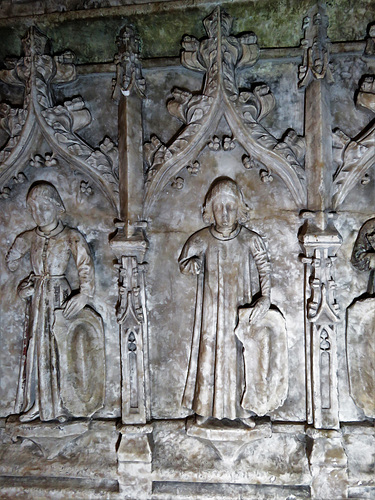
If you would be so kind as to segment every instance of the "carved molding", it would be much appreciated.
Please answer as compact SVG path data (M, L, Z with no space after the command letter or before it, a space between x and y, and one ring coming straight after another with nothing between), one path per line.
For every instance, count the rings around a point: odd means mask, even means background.
M305 295L306 323L305 336L307 388L307 421L314 424L314 428L339 428L337 380L337 360L336 325L340 320L340 309L335 296L336 287L333 264L336 258L336 254L342 243L342 239L330 220L322 231L312 222L306 223L300 235L299 240L306 255L301 256L301 260L305 265ZM315 214L305 213L304 218L313 218Z
M143 269L136 257L123 255L119 260L119 300L117 306L117 320L120 326L121 369L122 373L122 422L131 424L138 423L145 423L150 417L150 397L148 393L149 388L148 371L147 315L146 311Z
M200 41L191 36L185 36L182 42L183 48L180 61L187 68L205 73L205 79L201 94L196 94L180 89L173 89L173 99L166 104L170 113L185 124L175 138L165 145L155 136L151 137L151 142L145 145L145 158L148 165L145 202L145 213L148 213L152 204L166 185L179 174L181 170L196 160L199 154L210 141L223 115L232 131L232 139L239 143L251 158L265 166L267 170L280 176L289 189L297 205L304 205L306 201L305 173L292 148L285 141L279 141L258 122L273 110L275 101L267 85L258 85L252 90L240 90L237 84L236 73L237 69L254 65L258 57L259 48L256 42L256 36L252 33L235 36L231 35L233 20L224 10L216 8L203 22L208 36Z
M0 152L0 185L3 189L19 171L33 154L32 146L39 138L44 137L53 155L60 156L79 170L89 176L102 191L116 209L118 202L118 168L117 147L106 137L98 149L94 149L81 139L76 132L91 123L91 115L82 98L77 97L60 105L55 105L52 92L52 84L69 82L75 79L76 71L73 63L74 57L71 52L53 56L49 54L50 40L36 28L32 26L22 41L24 56L17 61L12 60L8 65L7 69L0 71L0 80L10 85L21 86L25 88L23 108L14 108L2 102L0 109L0 125L10 136L8 141Z

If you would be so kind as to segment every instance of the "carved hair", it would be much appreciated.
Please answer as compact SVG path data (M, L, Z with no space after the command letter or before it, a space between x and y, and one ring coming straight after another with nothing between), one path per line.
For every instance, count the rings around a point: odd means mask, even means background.
M237 219L239 223L244 223L249 220L249 214L250 210L249 206L245 203L242 191L241 191L235 181L228 177L220 177L213 182L206 196L203 208L202 216L205 223L210 224L215 223L212 204L218 195L227 194L237 199L238 205L238 212Z
M43 198L49 201L58 207L59 207L61 213L65 212L65 207L63 202L57 190L53 185L48 182L43 181L39 181L34 183L30 188L26 197L26 202L28 205L30 200L35 200L38 198Z

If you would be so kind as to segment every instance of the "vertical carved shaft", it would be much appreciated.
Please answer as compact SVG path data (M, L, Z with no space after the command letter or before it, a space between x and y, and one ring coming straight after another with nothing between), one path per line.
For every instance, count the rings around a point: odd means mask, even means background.
M324 231L325 221L323 213L331 204L330 192L331 188L332 148L332 137L329 84L333 81L329 66L329 56L327 32L328 20L324 6L319 1L319 5L310 10L309 15L304 19L305 36L301 43L305 50L302 64L299 68L299 88L305 88L305 126L306 148L305 166L308 184L308 210L320 212L321 216L316 219L318 226Z
M318 211L322 213L329 208L330 200L329 193L331 188L332 144L331 130L330 95L329 85L326 79L321 80L315 80L310 83L305 92L305 125L306 147L305 166L307 178L307 186L308 208L312 211ZM324 220L319 223L320 227L324 226Z
M339 307L336 301L334 292L335 288L333 262L336 253L341 244L341 238L334 229L330 233L328 227L324 234L304 234L301 240L306 256L302 259L306 267L306 285L305 289L306 305L306 359L307 381L307 421L320 429L334 429L339 428L337 377L337 354L335 325L339 320Z
M341 244L341 237L329 217L328 211L331 205L332 151L332 139L329 84L332 80L329 65L327 30L328 22L324 6L320 3L309 12L304 22L305 37L302 43L305 49L303 63L300 67L300 77L299 86L305 89L305 125L306 147L305 166L308 184L307 193L307 219L300 235L300 240L306 256L302 259L305 265L305 315L307 406L307 421L320 429L334 429L339 427L337 378L336 331L335 323L339 321L338 308L334 295L335 288L333 263L337 250Z
M147 247L147 242L141 221L142 211L144 178L143 169L142 102L144 96L145 84L142 74L139 58L139 49L140 41L133 28L124 27L117 38L118 52L116 56L116 75L112 96L118 103L119 151L119 176L120 216L122 221L117 226L117 231L110 243L118 259L119 275L119 299L117 317L120 327L121 366L122 374L122 422L128 424L145 423L150 416L146 303L143 270L142 265Z
M120 327L121 366L122 384L122 423L145 423L149 415L148 378L147 368L148 364L147 347L147 326L144 293L144 281L142 268L138 265L136 257L129 257L123 256L119 262L119 280L120 298L117 311L117 316Z
M132 237L142 214L143 180L142 135L142 100L138 95L134 94L126 97L121 94L118 110L119 138L119 184L120 206L120 214L121 220L126 221L125 232L128 237Z
M124 27L117 38L118 52L115 58L116 66L116 80L115 78L112 98L118 103L119 151L119 184L120 206L120 217L125 223L125 233L126 237L132 237L137 229L137 223L140 219L142 214L143 190L144 179L143 168L142 100L145 95L145 81L142 75L142 70L139 58L140 40L132 27Z

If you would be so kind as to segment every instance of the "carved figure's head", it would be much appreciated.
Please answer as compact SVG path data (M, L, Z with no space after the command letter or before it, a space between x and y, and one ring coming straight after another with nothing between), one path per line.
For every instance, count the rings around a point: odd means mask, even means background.
M213 224L219 232L226 232L234 230L238 223L245 223L249 218L249 213L250 209L244 200L243 195L236 182L228 177L222 177L215 180L208 191L203 208L203 219L206 223Z
M366 238L370 246L375 250L375 223L371 231L366 234Z
M29 209L36 224L41 228L43 228L50 225L57 224L59 216L62 213L66 211L62 200L57 190L52 184L43 181L34 183L30 188L27 195L26 200Z

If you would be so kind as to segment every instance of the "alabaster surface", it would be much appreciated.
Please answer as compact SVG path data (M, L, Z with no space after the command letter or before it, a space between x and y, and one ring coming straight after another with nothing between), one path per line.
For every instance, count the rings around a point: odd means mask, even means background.
M71 2L59 7L51 0L43 16L35 6L40 25L25 29L15 51L15 41L4 31L12 58L0 62L0 498L117 498L162 500L170 498L331 499L374 497L375 314L374 299L375 239L374 169L375 147L375 24L348 33L334 16L327 26L334 7L307 2L288 18L291 32L298 23L299 36L279 37L275 48L264 27L249 24L239 2L233 2L234 13L205 3L183 14L180 3L164 3L165 19L155 12L155 27L149 23L153 3L129 5L119 1ZM173 14L181 45L159 25ZM6 2L0 11L16 15L22 2ZM78 60L64 43L75 26L78 31L70 38L78 53ZM57 10L67 9L66 26L55 19ZM90 44L90 34L102 19L104 28ZM54 39L51 35L53 23L59 24ZM253 17L259 21L260 2Z

